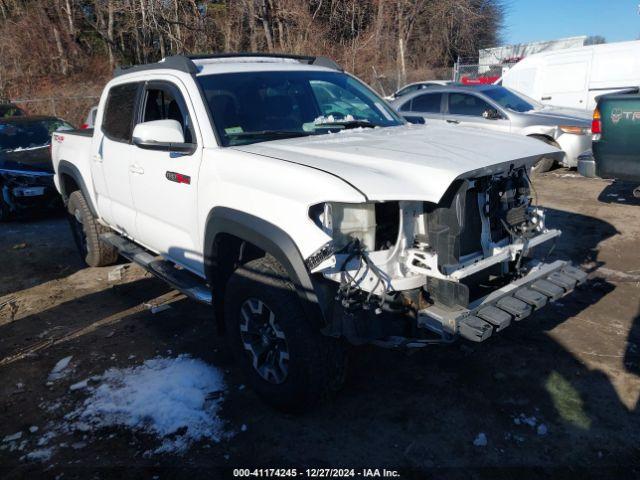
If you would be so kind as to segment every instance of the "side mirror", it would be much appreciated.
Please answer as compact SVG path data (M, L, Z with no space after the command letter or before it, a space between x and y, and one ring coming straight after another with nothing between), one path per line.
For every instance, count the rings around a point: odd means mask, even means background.
M134 145L140 148L150 150L185 153L188 154L195 152L195 145L191 143L185 143L182 127L178 121L174 120L156 120L141 123L135 126L132 137Z
M500 119L503 117L501 115L496 109L492 108L488 108L482 114L483 118L490 120L495 120Z

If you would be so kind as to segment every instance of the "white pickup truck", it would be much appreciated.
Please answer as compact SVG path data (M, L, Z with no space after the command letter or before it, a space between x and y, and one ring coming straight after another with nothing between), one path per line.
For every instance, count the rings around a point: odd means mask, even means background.
M66 203L74 237L88 266L103 266L115 262L120 255L138 263L192 298L212 305L221 333L225 333L252 387L268 402L283 409L305 409L338 386L344 377L346 344L370 343L391 348L417 348L462 338L479 343L570 291L587 276L563 260L550 263L531 260L530 250L560 235L560 231L546 228L543 211L532 203L528 170L541 156L562 156L562 152L535 140L512 135L430 125L409 125L371 89L324 57L253 55L179 56L118 71L105 88L98 107L95 130L54 133L52 150L56 185Z

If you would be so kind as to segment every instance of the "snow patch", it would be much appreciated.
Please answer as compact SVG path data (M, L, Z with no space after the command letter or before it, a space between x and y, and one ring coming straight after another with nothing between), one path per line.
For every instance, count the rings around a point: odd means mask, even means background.
M64 377L68 373L66 370L73 356L68 356L58 361L50 373L48 377L48 382L52 382Z
M22 432L20 431L15 433L14 434L5 436L2 441L5 442L10 442L18 440L22 437Z
M145 361L142 365L123 369L110 369L97 378L101 385L87 387L89 396L80 407L65 417L72 422L71 428L82 430L89 425L93 428L114 427L127 427L157 436L164 442L153 453L177 452L182 454L194 442L206 439L217 442L230 436L224 429L225 423L218 416L221 405L221 398L210 399L210 393L226 390L222 372L214 367L185 355L174 358L157 358Z
M43 462L49 460L53 452L51 448L35 450L26 454L23 458L30 461L39 461Z
M487 445L488 441L486 435L487 434L480 432L477 436L473 441L473 445L477 447L483 447Z

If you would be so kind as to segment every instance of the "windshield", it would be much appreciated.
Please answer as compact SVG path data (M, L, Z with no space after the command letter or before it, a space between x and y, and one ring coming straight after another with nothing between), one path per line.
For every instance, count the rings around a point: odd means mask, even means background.
M0 123L0 151L17 151L47 147L51 141L51 134L55 131L72 129L73 127L67 123L61 120L48 119L46 120L36 120L13 122L6 122Z
M214 123L224 146L232 146L283 138L323 134L353 128L366 128L396 126L406 123L385 102L359 81L343 73L315 71L272 71L268 72L248 72L209 75L198 78L211 112Z
M487 96L492 99L503 107L518 112L527 112L535 109L534 105L519 95L511 91L504 87L497 86L491 88L483 89L482 92Z

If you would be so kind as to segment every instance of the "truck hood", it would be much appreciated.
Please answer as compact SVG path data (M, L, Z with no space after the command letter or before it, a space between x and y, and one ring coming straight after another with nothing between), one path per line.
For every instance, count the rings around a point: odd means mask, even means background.
M531 166L543 156L551 156L561 161L562 152L542 142L522 136L490 132L472 128L429 125L408 125L396 127L350 130L335 134L329 134L272 141L233 147L237 150L282 160L316 169L341 178L363 194L366 199L373 201L408 200L439 202L451 183L458 178L470 178L488 175L523 165ZM320 184L308 188L322 188Z

